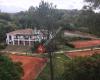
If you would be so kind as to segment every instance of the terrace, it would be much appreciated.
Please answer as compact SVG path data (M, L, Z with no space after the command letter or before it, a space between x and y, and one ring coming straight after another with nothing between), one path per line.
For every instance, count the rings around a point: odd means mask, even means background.
M69 42L68 44L74 47L75 48L86 48L94 46L99 46L100 44L100 40L99 39L97 40L91 40L79 41Z

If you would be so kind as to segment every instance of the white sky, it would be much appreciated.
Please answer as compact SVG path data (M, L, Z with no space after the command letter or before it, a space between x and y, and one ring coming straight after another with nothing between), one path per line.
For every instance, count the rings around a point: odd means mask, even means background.
M26 10L31 6L33 5L34 7L40 5L38 4L42 1L40 0L0 0L0 7L1 11L8 12L17 12L22 10L22 11ZM62 9L81 9L83 6L84 5L83 0L45 0L43 1L50 2L51 2L55 5L57 5L57 8Z

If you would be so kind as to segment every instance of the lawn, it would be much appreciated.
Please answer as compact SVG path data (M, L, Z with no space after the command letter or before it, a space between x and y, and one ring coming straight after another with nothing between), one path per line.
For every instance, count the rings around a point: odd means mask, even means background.
M70 59L63 54L54 54L53 57L53 65L54 77L55 79L53 80L58 80L60 76L61 76L64 71L64 63ZM50 80L50 72L49 61L47 65L43 71L42 73L41 71L41 73L37 79L38 80Z
M66 45L64 45L62 49L63 50L74 50L75 48L70 47Z

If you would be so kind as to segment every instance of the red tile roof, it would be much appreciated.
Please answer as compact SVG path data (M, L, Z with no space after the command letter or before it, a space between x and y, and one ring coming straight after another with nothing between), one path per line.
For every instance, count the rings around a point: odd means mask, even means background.
M100 40L87 40L85 41L78 41L70 42L69 44L73 45L75 48L82 48L89 47L96 46L100 45Z
M22 67L24 71L24 77L23 75L22 80L35 80L35 79L45 64L47 60L48 59L38 58L34 57L22 56L14 55L10 55L10 58L15 62L21 62L22 63Z
M14 31L13 31L9 33L6 34L12 35L21 34L25 34L30 35L34 32L33 31L32 29L22 29Z

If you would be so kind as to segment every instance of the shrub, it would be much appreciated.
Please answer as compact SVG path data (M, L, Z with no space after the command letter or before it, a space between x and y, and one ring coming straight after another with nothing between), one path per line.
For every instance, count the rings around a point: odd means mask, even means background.
M34 52L35 52L37 48L40 43L38 41L32 44L34 45L31 47L31 51Z
M92 57L80 58L73 59L69 61L66 63L65 64L65 71L62 76L62 80L100 80L100 55L93 55Z
M19 63L15 63L10 60L7 56L0 55L0 80L21 80L21 76L23 75L23 70L20 65Z
M0 45L0 50L3 49L5 49L7 45L8 44L3 43L1 44Z
M66 45L72 48L74 48L74 45L72 44L66 43Z

